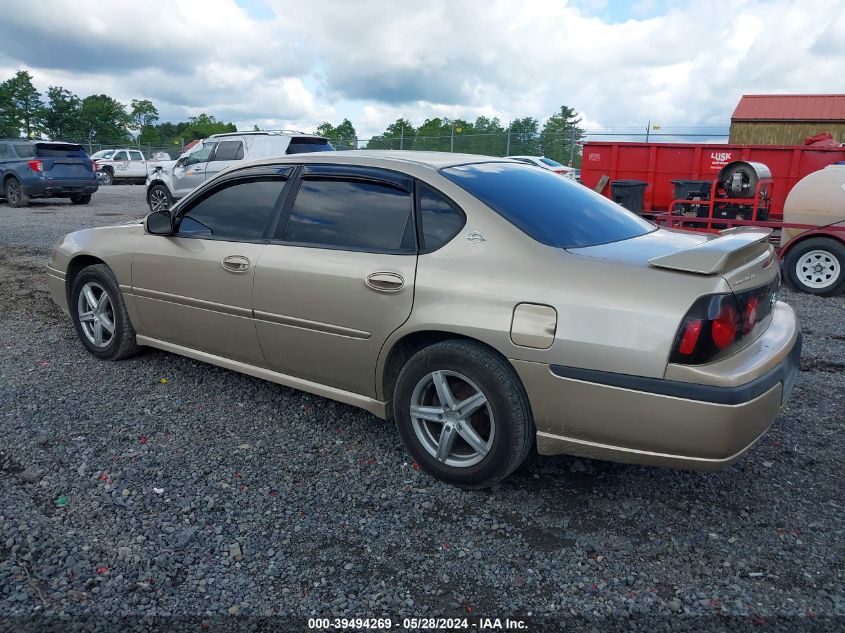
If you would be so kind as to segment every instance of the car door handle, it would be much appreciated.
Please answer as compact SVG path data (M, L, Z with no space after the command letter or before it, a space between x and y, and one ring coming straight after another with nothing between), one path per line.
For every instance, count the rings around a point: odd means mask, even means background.
M404 285L404 280L402 276L396 273L388 272L377 272L369 275L366 279L366 285L372 289L383 292L395 292L400 290Z
M238 255L232 255L225 257L222 261L222 267L229 272L240 273L246 272L250 269L251 263L247 257Z

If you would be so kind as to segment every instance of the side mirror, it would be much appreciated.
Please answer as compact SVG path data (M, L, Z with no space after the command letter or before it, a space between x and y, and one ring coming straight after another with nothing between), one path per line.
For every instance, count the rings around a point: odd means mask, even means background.
M177 160L175 164L175 167L182 167L186 165L187 161L187 157L182 157Z
M146 229L148 233L156 235L170 235L174 232L173 219L169 212L165 211L159 211L148 215L145 222Z

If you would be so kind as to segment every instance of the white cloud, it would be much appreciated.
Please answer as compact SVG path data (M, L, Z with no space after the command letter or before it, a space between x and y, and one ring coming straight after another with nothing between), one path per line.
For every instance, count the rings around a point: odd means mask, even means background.
M270 0L276 16L257 20L231 0L185 0L145 9L127 0L112 0L105 12L101 2L78 2L6 0L0 32L0 72L7 76L20 67L31 69L40 88L58 83L83 95L102 91L124 100L141 97L154 99L165 118L177 118L204 111L245 125L283 125L312 130L320 121L350 118L363 138L378 132L401 115L417 123L432 116L472 118L480 114L507 119L528 115L543 119L564 103L579 110L590 127L642 126L650 119L664 126L726 126L740 94L757 92L832 92L840 89L845 55L845 4L838 0L697 0L664 11L665 2L640 2L626 17L608 22L594 15L610 11L602 0L578 2L527 0L407 0L401 4L379 0L302 2Z

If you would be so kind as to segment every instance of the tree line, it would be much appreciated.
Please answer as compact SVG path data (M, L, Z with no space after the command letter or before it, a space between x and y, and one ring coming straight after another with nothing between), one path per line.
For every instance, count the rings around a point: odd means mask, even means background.
M132 99L128 106L105 94L90 95L83 98L60 86L49 86L43 97L33 84L31 75L26 71L18 71L14 76L0 83L0 137L46 138L98 145L138 144L159 147L183 144L218 133L238 131L236 126L204 113L181 122L159 122L159 111L149 99ZM505 126L499 119L479 116L474 121L434 117L415 127L408 119L399 118L379 134L365 142L368 149L401 149L447 151L492 155L543 155L565 164L580 165L579 141L584 137L580 116L570 107L562 106L541 125L535 117L516 118ZM315 132L330 139L337 149L356 149L362 146L353 124L346 117L339 125L323 122Z
M515 119L505 126L499 119L480 116L473 121L435 117L427 119L417 128L406 118L399 118L379 134L366 141L367 149L398 149L448 151L499 156L510 155L546 156L564 164L580 165L580 154L578 142L584 137L585 130L580 127L581 118L573 108L562 106L541 125L536 117L524 117ZM338 150L360 147L354 125L346 118L339 125L335 126L327 122L318 126L317 133L329 138Z
M127 144L131 142L159 147L182 144L217 133L238 131L234 124L216 120L214 116L203 113L186 121L175 123L167 122L159 123L159 111L149 99L132 99L129 107L105 94L90 95L83 98L59 86L50 86L43 97L33 84L31 75L26 71L18 71L14 76L0 83L0 137L17 138L39 138L111 145Z

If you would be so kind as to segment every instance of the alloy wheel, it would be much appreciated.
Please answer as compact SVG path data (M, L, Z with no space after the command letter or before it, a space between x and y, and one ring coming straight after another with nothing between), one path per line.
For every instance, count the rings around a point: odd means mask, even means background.
M115 325L114 310L108 294L103 287L94 282L87 282L79 293L77 304L77 313L83 332L90 343L100 348L105 348L111 343L115 332Z
M11 205L15 205L20 202L21 192L20 185L15 179L10 179L7 184L6 189L6 196L7 202Z
M150 194L150 205L153 212L167 211L169 208L169 198L166 192L159 188L155 188Z
M457 372L441 370L426 374L417 384L411 396L410 413L412 426L416 436L423 448L438 461L448 466L466 468L481 462L490 451L494 441L496 428L491 406L480 388L467 377Z

